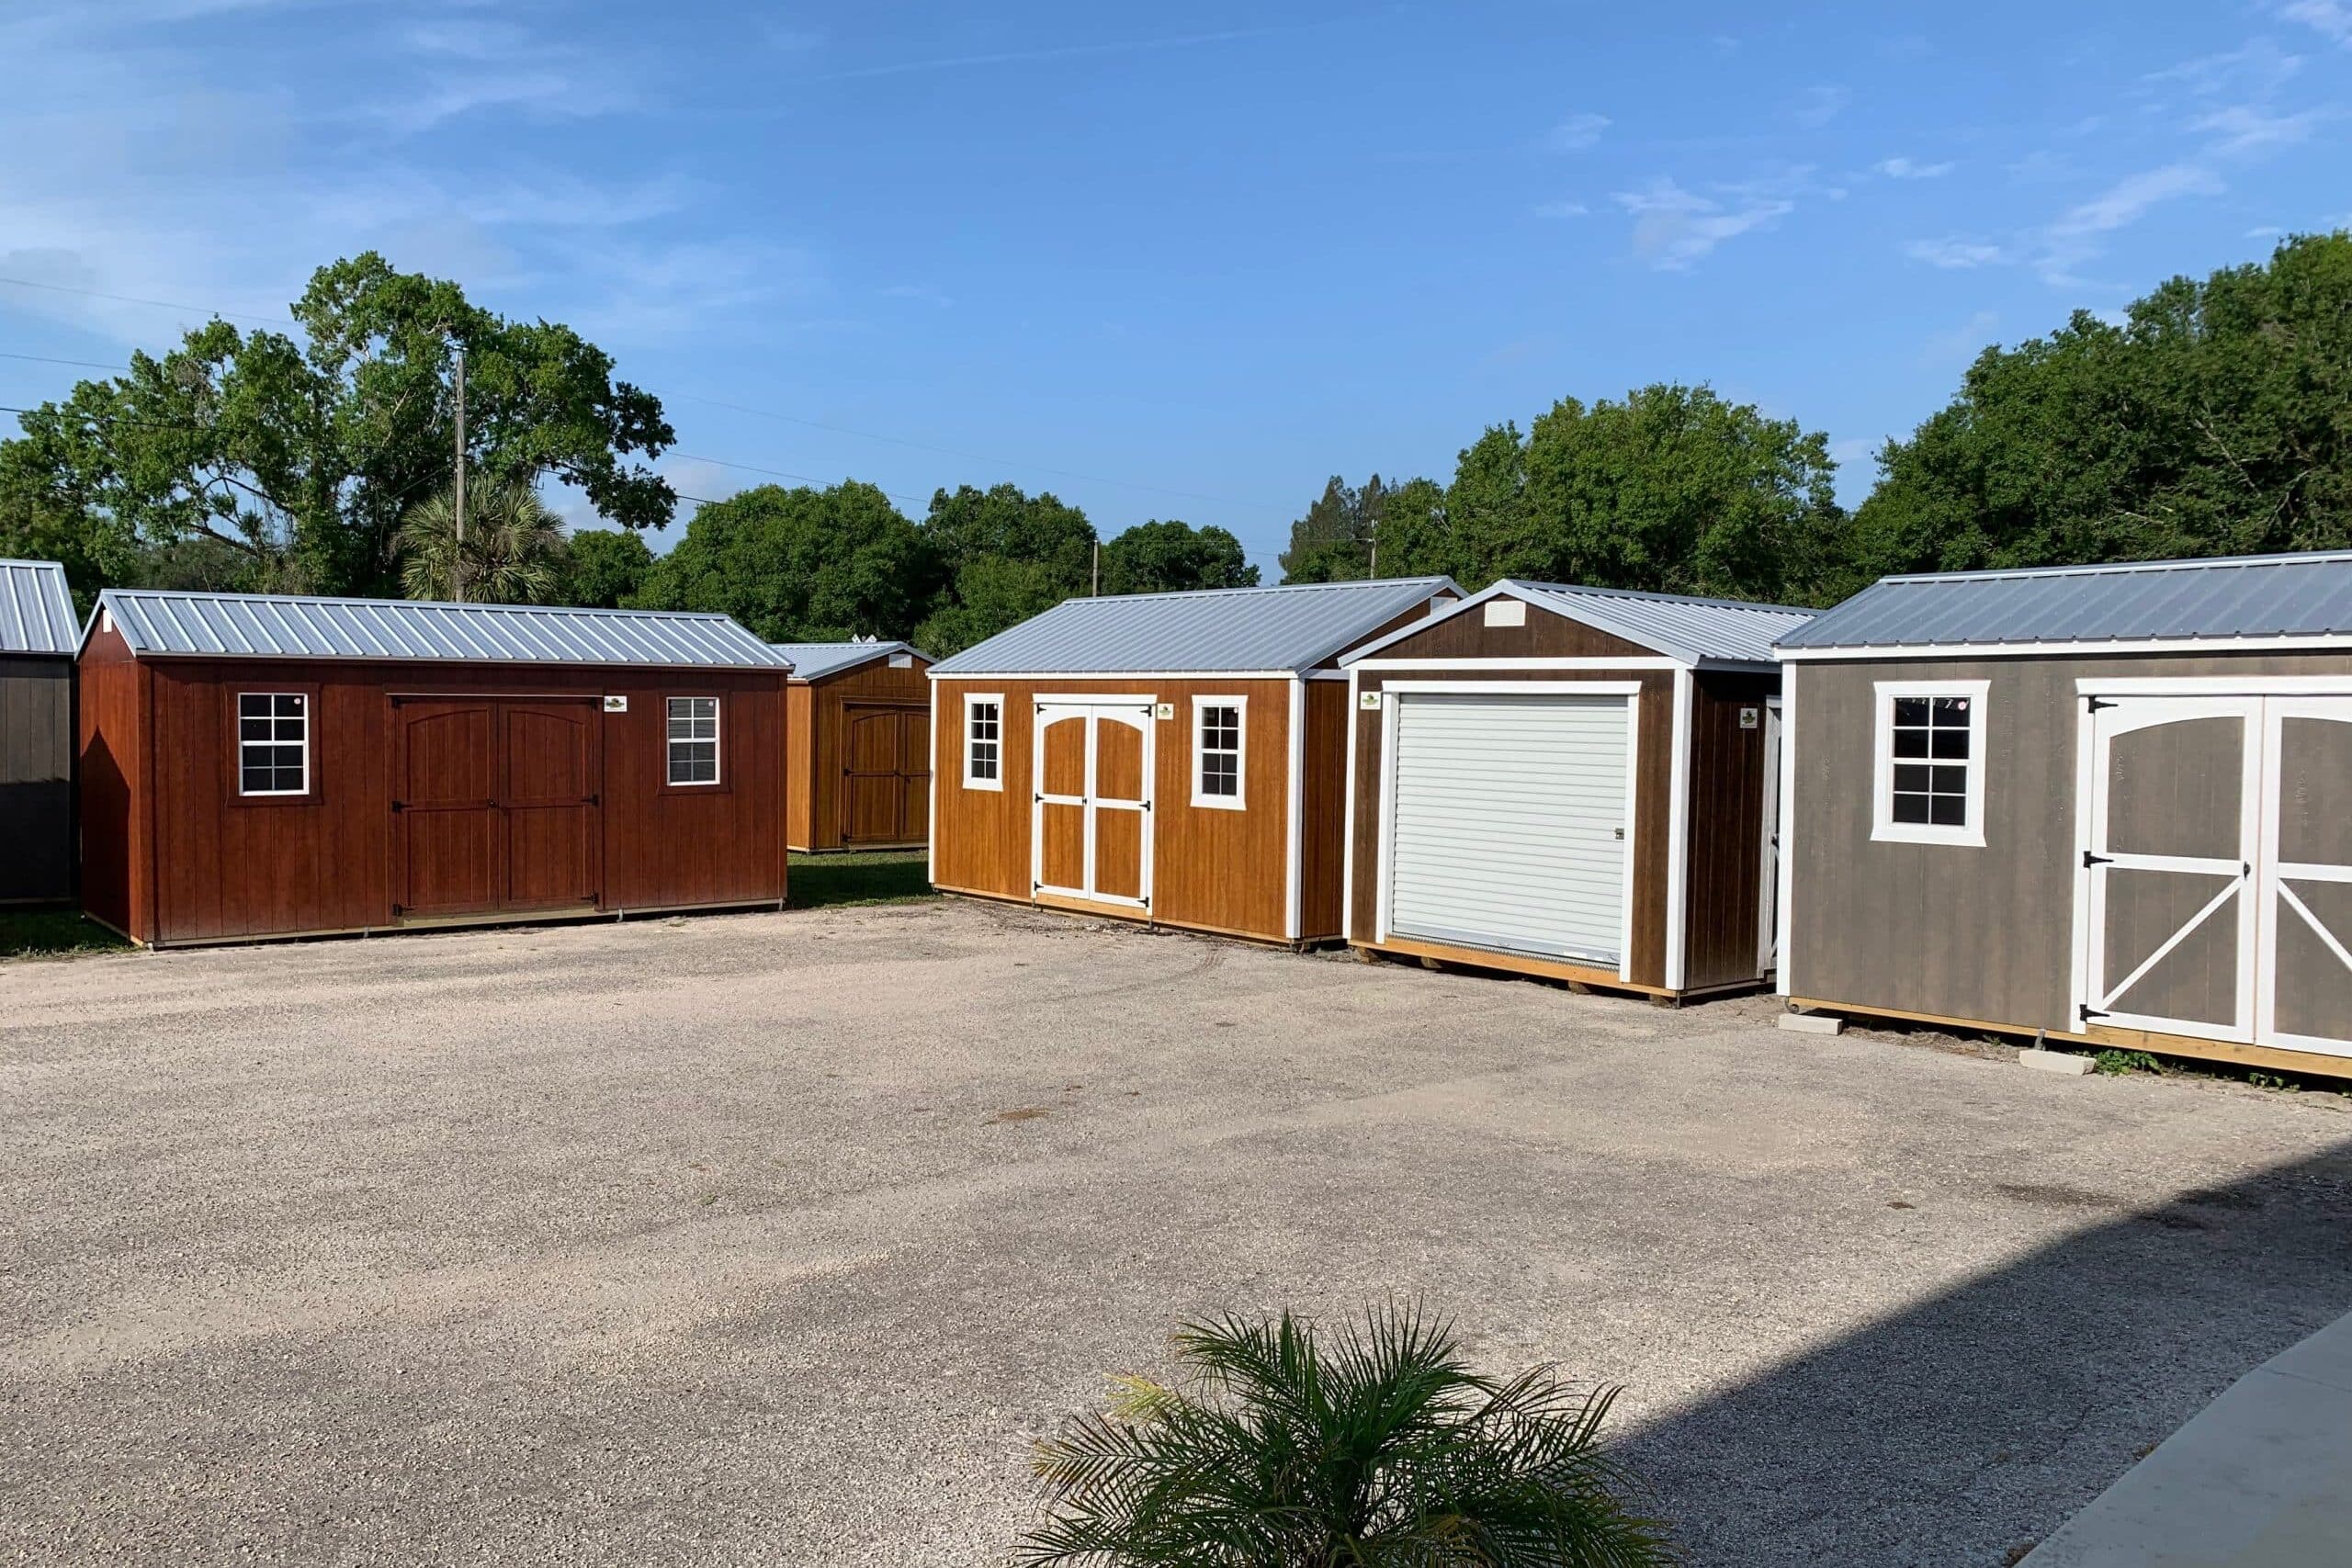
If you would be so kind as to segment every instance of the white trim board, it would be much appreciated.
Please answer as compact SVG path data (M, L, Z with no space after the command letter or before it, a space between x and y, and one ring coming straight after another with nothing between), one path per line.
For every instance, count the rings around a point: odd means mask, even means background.
M1302 937L1303 869L1303 829L1305 738L1306 716L1306 682L1303 679L1292 682L1288 708L1285 874L1285 935L1294 942Z
M1776 921L1777 968L1775 990L1783 997L1794 995L1792 979L1794 964L1792 944L1794 866L1792 829L1796 791L1794 670L1784 671L1778 700L1781 711L1780 747L1781 779Z
M2352 694L2352 670L2339 675L2262 675L2193 677L2080 677L2075 682L2077 695L2306 695Z
M1782 648L1775 650L1781 662L1879 661L1927 659L1975 659L2172 653L2222 654L2246 651L2292 652L2352 649L2352 633L2267 637L2017 642L2013 643L1894 645L1827 648Z
M1142 681L1230 681L1246 680L1289 681L1299 677L1300 670L1190 671L1011 671L943 672L935 668L925 672L930 680L953 682L974 681L1027 682L1057 681L1084 682Z
M1687 986L1687 923L1690 745L1690 741L1696 681L1692 671L1683 667L1675 671L1672 711L1668 819L1668 881L1666 904L1665 985L1679 992Z
M1602 670L1678 671L1693 667L1684 661L1668 656L1638 656L1631 657L1519 657L1498 658L1464 657L1405 659L1369 659L1351 661L1349 669L1377 671L1429 670L1554 671Z
M1346 671L1349 693L1346 711L1345 771L1343 781L1343 826L1341 938L1351 943L1356 939L1353 919L1354 863L1356 857L1356 786L1361 694L1355 671Z

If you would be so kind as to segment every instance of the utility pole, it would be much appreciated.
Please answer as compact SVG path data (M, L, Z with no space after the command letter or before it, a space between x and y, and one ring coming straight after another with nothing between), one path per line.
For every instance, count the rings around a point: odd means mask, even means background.
M1099 538L1093 543L1091 580L1091 596L1100 596L1100 565L1101 545Z
M465 351L459 346L455 349L455 423L456 434L454 494L455 544L452 570L453 598L461 603L466 597L464 581L466 445L465 429Z

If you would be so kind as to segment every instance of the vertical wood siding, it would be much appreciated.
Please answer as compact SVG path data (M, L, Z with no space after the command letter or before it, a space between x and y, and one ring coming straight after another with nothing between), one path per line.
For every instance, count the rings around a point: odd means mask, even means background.
M1696 678L1690 731L1689 873L1685 954L1686 988L1698 989L1758 979L1765 755L1764 704L1778 689L1778 678L1702 671ZM1744 730L1739 724L1742 709L1756 710L1757 728Z
M151 752L146 708L147 671L133 660L119 632L105 628L94 632L79 659L78 777L83 901L86 912L140 942L152 938L153 797L146 777Z
M70 659L45 657L0 657L0 903L60 901L71 897L74 884L74 669Z
M927 661L918 659L907 669L891 669L886 657L813 682L794 681L789 692L787 832L790 848L802 851L824 851L843 848L841 784L845 758L844 706L873 705L926 709L930 699ZM918 801L906 843L919 846L924 841L926 812Z

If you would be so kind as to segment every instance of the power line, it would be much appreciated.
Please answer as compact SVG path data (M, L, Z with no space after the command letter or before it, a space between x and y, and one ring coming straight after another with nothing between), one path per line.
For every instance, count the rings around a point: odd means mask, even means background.
M1248 502L1138 481L1129 481L833 423L690 392L673 391L672 400L698 403L809 428L1013 469L1227 507L1284 513L1293 509L1261 502ZM0 276L0 284L114 301L300 328L300 324L288 319L249 315L167 301L154 300ZM90 362L44 359L37 355L13 354L0 356L108 369ZM927 503L927 498L911 498L888 491L897 499ZM775 470L751 470L777 473L788 478L800 477ZM727 467L751 467L721 463Z

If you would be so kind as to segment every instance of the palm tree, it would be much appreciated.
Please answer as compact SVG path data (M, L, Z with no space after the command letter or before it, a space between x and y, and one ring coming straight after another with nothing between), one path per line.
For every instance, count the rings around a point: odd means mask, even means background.
M529 604L543 602L559 586L565 542L561 525L526 483L495 479L469 485L466 497L462 548L457 538L455 497L446 490L412 507L402 520L395 546L404 558L403 590L413 599L463 599L488 603Z
M1110 1414L1081 1418L1061 1436L1040 1444L1036 1466L1046 1491L1048 1519L1029 1533L1015 1558L1025 1568L1077 1562L1124 1568L1645 1568L1676 1561L1663 1525L1629 1506L1639 1486L1597 1443L1615 1388L1576 1393L1544 1365L1503 1382L1469 1371L1450 1325L1394 1303L1326 1336L1285 1311L1274 1324L1227 1319L1186 1324L1174 1337L1182 1386L1124 1378Z

